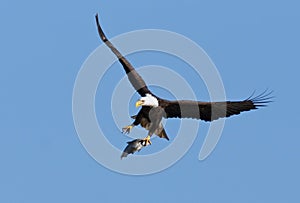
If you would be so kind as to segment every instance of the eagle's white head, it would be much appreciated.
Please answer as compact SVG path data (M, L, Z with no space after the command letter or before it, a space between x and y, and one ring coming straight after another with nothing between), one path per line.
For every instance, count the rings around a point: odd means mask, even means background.
M140 98L136 103L136 107L142 106L146 106L157 107L159 106L159 102L158 102L157 98L150 94L146 94L146 96Z

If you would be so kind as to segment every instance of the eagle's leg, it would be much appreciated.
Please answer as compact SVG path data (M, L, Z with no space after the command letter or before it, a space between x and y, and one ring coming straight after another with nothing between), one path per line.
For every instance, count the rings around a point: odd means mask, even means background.
M151 137L149 134L148 136L144 138L145 143L146 141L146 147L149 143L151 146L152 143L150 139Z
M159 114L155 114L157 115L152 115L152 121L153 121L150 125L148 134L146 138L144 138L144 140L146 143L146 145L149 144L151 145L152 144L150 140L151 137L154 133L159 127L160 121L161 123L162 116ZM150 116L151 118L151 113Z
M135 125L133 124L126 126L122 128L122 133L127 134L129 134L131 130Z
M130 125L126 126L122 128L122 133L127 134L129 134L131 130L134 126L136 126L140 124L142 118L142 114L139 112L137 115L133 116L130 117L136 120Z

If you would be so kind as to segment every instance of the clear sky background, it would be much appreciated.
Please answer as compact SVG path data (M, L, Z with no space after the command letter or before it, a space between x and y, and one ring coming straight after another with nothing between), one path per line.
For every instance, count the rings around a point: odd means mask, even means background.
M296 0L278 1L230 1L156 1L113 1L15 1L3 0L0 4L0 21L1 25L0 50L1 54L0 67L1 131L0 154L0 202L185 202L275 202L299 202L300 160L299 90L300 5ZM105 31L110 38L132 30L152 28L169 30L185 35L200 45L212 59L221 74L228 99L244 99L254 90L262 91L267 88L274 90L275 100L269 107L228 119L220 141L211 155L204 161L198 161L198 155L208 124L203 123L196 140L186 155L173 166L159 173L147 176L129 176L110 171L99 164L86 152L79 140L74 127L72 115L72 92L76 76L83 62L91 52L101 44L96 31L94 16L98 11ZM166 58L150 54L149 58L140 53L129 57L132 63L137 66L153 64L168 65ZM194 88L198 98L208 99L203 86ZM121 78L124 73L119 65L112 71ZM119 133L112 122L108 122L104 125L112 128L112 133ZM180 64L173 63L174 70L180 70ZM127 140L120 134L121 144ZM172 124L166 130L172 132Z

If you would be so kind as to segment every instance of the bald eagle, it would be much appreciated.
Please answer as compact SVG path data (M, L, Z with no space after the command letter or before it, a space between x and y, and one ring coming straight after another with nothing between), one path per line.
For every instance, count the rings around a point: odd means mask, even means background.
M212 121L220 118L229 117L233 115L237 115L245 111L250 111L250 110L265 106L271 101L272 96L270 96L272 92L266 91L256 96L252 95L246 99L241 101L232 101L210 102L183 100L170 101L159 97L150 91L142 78L136 71L126 58L120 53L106 37L99 23L98 14L95 15L99 35L101 39L111 50L116 56L123 67L127 75L129 80L136 91L140 94L141 98L135 103L136 107L141 107L141 108L137 115L133 116L134 122L126 127L122 128L123 133L129 133L134 126L140 125L148 130L148 134L144 139L143 146L146 146L151 143L150 139L153 134L155 134L162 138L169 139L162 125L162 118L185 118L200 119L206 121Z

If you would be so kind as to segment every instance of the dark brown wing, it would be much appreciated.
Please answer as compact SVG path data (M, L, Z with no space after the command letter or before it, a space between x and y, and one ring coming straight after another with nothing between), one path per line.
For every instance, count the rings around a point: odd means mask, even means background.
M267 93L266 91L259 95L254 97L250 96L250 97L242 101L236 101L214 102L209 102L189 101L185 100L173 101L168 103L165 108L166 116L168 118L189 118L200 119L206 121L212 121L221 118L225 117L229 117L233 115L237 115L245 111L250 111L250 110L265 106L270 102L273 97L271 96L272 92Z
M141 76L139 75L130 63L113 45L107 38L104 33L100 25L98 17L98 14L96 14L95 19L96 17L96 22L98 30L99 35L101 39L111 50L117 57L119 61L122 65L127 75L129 80L133 86L136 91L142 96L145 96L147 92L148 93L151 93Z

